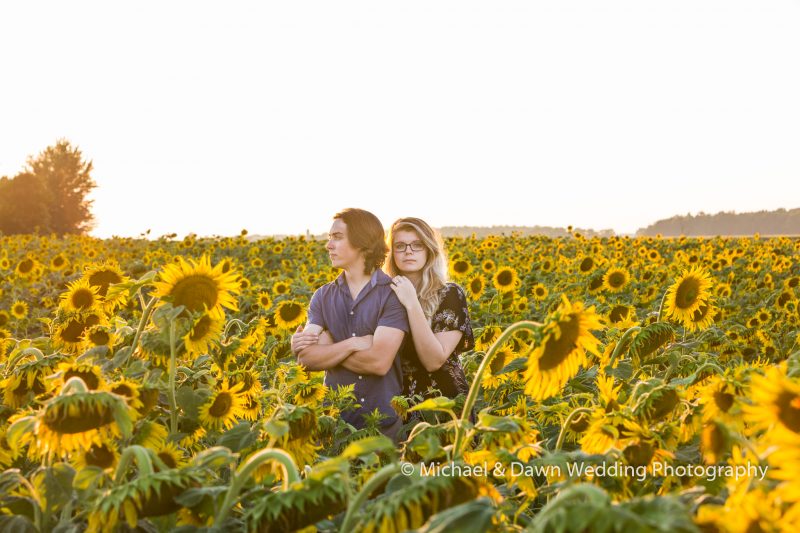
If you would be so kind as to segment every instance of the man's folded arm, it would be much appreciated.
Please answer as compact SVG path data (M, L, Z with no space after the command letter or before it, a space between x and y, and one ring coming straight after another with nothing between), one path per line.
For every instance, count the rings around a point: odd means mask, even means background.
M339 364L349 356L354 351L353 341L349 338L345 340L337 343L327 344L320 343L306 347L297 354L298 363L302 365L309 370L314 371L327 370L334 367ZM308 323L304 329L304 331L315 333L321 333L323 329L320 325Z
M402 343L405 332L396 328L385 326L378 326L374 333L371 347L365 350L354 351L343 359L340 363L347 369L360 374L369 374L383 376L389 372Z

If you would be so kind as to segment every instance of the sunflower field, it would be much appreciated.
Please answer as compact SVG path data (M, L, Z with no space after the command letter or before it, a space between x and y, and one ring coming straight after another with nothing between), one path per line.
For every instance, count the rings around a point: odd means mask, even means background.
M588 238L573 232L569 238L521 237L447 238L451 278L467 291L476 347L460 357L472 389L466 397L395 397L393 406L407 421L407 438L397 446L378 432L379 412L359 431L346 424L338 414L356 403L352 388L328 389L321 373L303 370L290 351L290 334L306 320L306 307L315 289L336 278L322 242L301 238L248 240L244 234L234 238L140 239L38 236L0 236L0 530L5 531L472 531L800 531L800 262L800 240L788 238Z

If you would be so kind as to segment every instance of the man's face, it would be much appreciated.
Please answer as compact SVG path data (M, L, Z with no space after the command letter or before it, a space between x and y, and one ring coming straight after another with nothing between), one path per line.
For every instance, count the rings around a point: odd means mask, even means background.
M348 240L347 225L340 219L335 219L329 232L329 238L326 247L328 251L332 266L344 269L351 267L358 261L361 251L353 247Z

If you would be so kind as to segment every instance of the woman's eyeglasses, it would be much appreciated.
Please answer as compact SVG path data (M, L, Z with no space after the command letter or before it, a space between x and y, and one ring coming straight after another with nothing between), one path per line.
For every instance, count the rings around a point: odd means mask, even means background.
M410 247L412 251L417 252L424 251L425 247L423 243L419 241L415 241L411 243L396 242L393 246L394 251L402 253L406 251L407 247Z

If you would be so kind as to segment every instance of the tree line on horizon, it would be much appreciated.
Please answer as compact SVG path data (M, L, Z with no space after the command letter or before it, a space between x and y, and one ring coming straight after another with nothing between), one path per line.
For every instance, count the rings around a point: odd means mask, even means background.
M32 233L45 234L54 233L59 235L72 234L84 234L93 228L94 218L90 210L92 201L86 197L96 185L90 174L93 170L92 161L84 161L81 151L65 139L60 139L53 145L48 147L36 156L29 157L24 168L12 178L5 176L0 179L0 234L13 234Z
M758 233L765 236L774 235L796 236L800 235L800 208L788 210L782 208L772 211L763 210L756 212L737 213L732 211L713 214L708 214L701 212L696 215L674 216L670 218L661 220L637 231L636 236L655 236L659 234L665 236L748 236Z

